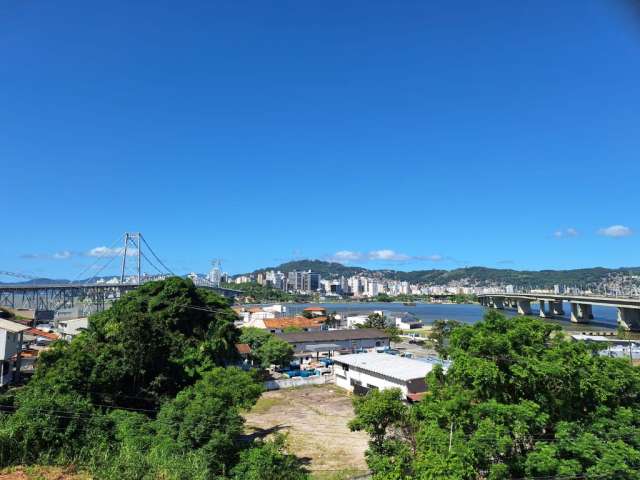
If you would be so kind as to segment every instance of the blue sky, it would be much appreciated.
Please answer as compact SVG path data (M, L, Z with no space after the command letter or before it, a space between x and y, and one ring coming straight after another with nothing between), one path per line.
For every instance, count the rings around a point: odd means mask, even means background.
M123 231L142 231L156 252L177 272L207 271L210 258L222 257L224 269L236 273L296 258L334 258L354 264L405 269L451 268L466 265L527 269L640 265L640 87L640 18L622 1L591 0L526 2L500 1L307 1L185 2L112 0L108 2L6 0L0 8L0 199L4 219L0 242L0 270L71 278L92 262L98 247L109 247Z

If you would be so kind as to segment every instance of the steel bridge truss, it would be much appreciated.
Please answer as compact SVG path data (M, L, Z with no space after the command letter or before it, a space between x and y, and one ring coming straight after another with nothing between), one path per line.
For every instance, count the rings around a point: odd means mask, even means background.
M59 310L73 307L80 303L89 303L98 311L104 310L107 304L119 298L128 291L135 289L138 285L130 284L117 284L111 285L91 284L89 285L54 285L46 286L38 285L30 286L22 285L18 286L0 285L0 306L6 306L12 308L21 308L37 310Z

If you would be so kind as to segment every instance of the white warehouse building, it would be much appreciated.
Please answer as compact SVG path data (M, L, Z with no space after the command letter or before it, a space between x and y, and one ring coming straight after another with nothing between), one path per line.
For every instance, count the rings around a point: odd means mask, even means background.
M413 401L419 400L424 394L426 387L425 377L433 369L435 364L384 353L360 353L362 354L341 355L334 358L335 368L336 385L357 394L363 394L372 389L384 390L390 388L399 388L402 392L404 398Z

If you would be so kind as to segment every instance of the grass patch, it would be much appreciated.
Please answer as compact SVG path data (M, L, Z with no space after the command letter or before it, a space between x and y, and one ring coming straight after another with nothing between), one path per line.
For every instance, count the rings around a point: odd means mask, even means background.
M262 414L267 412L273 407L284 403L284 398L280 397L265 397L264 395L258 399L258 400L251 410L252 413L258 414Z
M431 327L422 327L424 328L414 329L410 330L410 333L414 333L420 336L420 337L429 338L431 331Z

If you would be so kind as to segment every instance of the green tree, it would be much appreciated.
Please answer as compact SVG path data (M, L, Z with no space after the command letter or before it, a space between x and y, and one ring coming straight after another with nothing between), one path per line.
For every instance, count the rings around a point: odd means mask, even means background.
M50 350L42 353L32 383L41 388L48 384L52 393L72 391L87 395L92 403L135 408L155 408L164 398L172 397L183 388L195 382L203 370L235 362L237 358L236 345L240 333L234 326L235 313L229 307L229 301L209 291L196 288L190 280L173 277L161 282L148 282L116 301L110 309L92 316L87 330L68 343L56 342Z
M239 338L239 342L249 344L250 347L255 350L259 348L265 341L269 339L272 335L268 330L259 328L251 327L245 327L241 329L241 333Z
M147 283L116 301L111 309L90 318L90 328L68 343L56 342L49 351L43 352L34 376L28 384L0 396L2 410L11 414L0 416L0 466L23 464L73 464L90 471L94 477L109 480L143 480L154 479L181 480L227 478L242 452L263 448L263 444L241 441L244 421L241 412L255 403L264 387L249 374L229 365L237 360L234 346L240 335L233 325L235 315L226 300L206 290L196 289L190 281L172 278L164 281ZM249 331L247 343L268 345L275 337ZM292 458L281 463L283 479ZM292 465L292 476L299 472Z
M257 348L255 355L263 368L267 368L272 365L283 366L288 365L293 358L294 352L293 347L287 342L273 335L271 335L266 341Z
M254 448L248 449L240 453L240 458L237 464L232 471L233 480L305 480L309 477L298 458L286 452L284 435L277 435L273 440L265 442L258 442Z
M440 319L434 322L429 333L429 337L435 342L436 351L442 356L446 358L447 356L447 349L451 333L457 328L463 325L463 323L456 320Z
M208 462L210 471L217 474L224 474L229 465L233 464L239 447L239 440L242 433L244 421L240 413L242 409L251 408L262 392L262 386L255 382L249 374L235 367L218 368L206 373L196 384L181 391L174 400L164 405L160 411L156 423L159 436L170 439L178 450L185 453L202 449Z
M477 325L460 325L448 332L450 343L447 351L453 363L446 373L439 366L427 375L428 393L422 401L409 407L407 414L397 415L396 402L371 391L365 399L356 401L356 418L351 425L371 433L371 446L366 458L375 478L416 478L495 479L572 476L625 479L640 479L640 371L622 359L613 359L598 355L597 346L564 340L559 327L533 318L507 318L493 310Z
M385 303L394 301L393 300L393 298L389 295L385 293L379 293L374 299L374 301L379 302L385 302Z
M357 325L361 328L374 328L378 329L383 330L388 327L387 318L383 314L375 312L369 315L366 321L362 324Z

